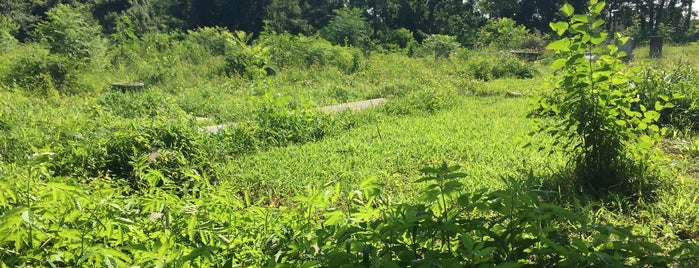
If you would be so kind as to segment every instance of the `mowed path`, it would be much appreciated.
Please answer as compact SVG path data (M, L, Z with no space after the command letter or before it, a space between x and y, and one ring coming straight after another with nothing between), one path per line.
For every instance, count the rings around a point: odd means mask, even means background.
M377 99L372 99L361 101L339 104L335 105L325 106L314 109L314 110L324 112L336 112L346 110L354 111L358 111L370 108L375 107L387 101L385 98L375 98ZM230 123L226 124L215 125L202 127L199 130L203 132L212 133L217 133L221 131L227 127L237 125L237 123Z

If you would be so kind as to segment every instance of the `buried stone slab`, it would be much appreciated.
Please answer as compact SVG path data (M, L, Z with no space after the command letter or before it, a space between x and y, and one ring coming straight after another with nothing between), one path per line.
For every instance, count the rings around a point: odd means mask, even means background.
M314 111L329 112L337 112L347 110L354 111L358 111L363 110L374 107L375 107L387 101L385 98L376 98L378 99L373 99L355 102L341 104L321 107L313 109ZM224 124L200 127L198 131L215 134L223 131L226 127L237 126L237 123L227 123L229 124ZM205 120L208 118L197 118L197 120Z
M509 91L505 93L505 97L510 98L517 98L524 97L524 94L520 92L510 91Z
M356 111L362 110L370 108L375 107L387 101L385 98L377 98L373 99L355 102L346 103L335 105L321 107L314 109L318 111L329 112L336 112L345 110Z
M117 82L115 83L111 83L111 87L116 90L123 92L132 91L142 90L145 84L142 82Z

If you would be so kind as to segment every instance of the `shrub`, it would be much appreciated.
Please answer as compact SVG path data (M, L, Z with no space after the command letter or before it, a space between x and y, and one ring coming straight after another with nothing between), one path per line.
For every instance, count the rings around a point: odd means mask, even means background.
M321 36L336 45L349 45L361 48L367 48L370 36L373 30L372 30L370 25L363 16L363 11L355 8L356 9L342 9L334 10L335 16L330 21L328 25L321 30Z
M3 52L13 45L17 43L17 38L16 40L14 36L19 29L19 25L15 24L12 20L0 14L0 52Z
M444 58L448 59L453 54L461 47L455 36L443 35L437 34L433 34L427 36L423 41L420 48L421 54L426 55L432 54L436 58Z
M231 128L226 132L230 143L230 148L237 148L232 152L236 154L253 152L270 147L279 147L297 143L303 143L316 141L336 131L340 124L331 117L318 112L294 110L290 103L286 98L267 93L263 97L257 105L251 121Z
M185 39L191 42L201 45L207 49L212 55L216 56L220 56L225 55L226 51L230 51L232 45L230 39L231 41L234 37L227 29L220 27L205 27L194 30L188 30Z
M226 52L225 59L225 65L224 70L228 75L235 74L252 78L266 75L265 67L267 67L268 62L269 48L262 45L254 45L251 43L252 35L249 35L242 31L238 31L229 38L228 39L231 48Z
M36 28L32 34L35 39L47 45L52 53L62 54L74 60L85 62L91 59L99 56L104 52L106 45L101 36L101 27L89 17L79 9L73 8L67 5L60 4L47 11L47 19L37 24Z
M639 95L640 100L639 105L649 108L654 108L658 106L662 109L658 123L667 126L672 126L679 130L688 130L699 131L699 92L697 89L699 86L699 71L693 67L686 64L680 64L673 70L669 71L665 71L654 68L648 67L638 74L640 78L636 85Z
M350 203L347 210L323 209L327 204L340 202L336 190L317 190L295 199L303 214L299 216L301 221L313 217L321 221L318 226L298 235L282 236L275 240L276 255L272 262L298 266L311 263L325 267L481 267L489 266L510 267L531 266L535 267L626 266L642 267L651 266L692 266L697 264L695 256L699 247L693 241L681 241L673 250L666 252L648 238L636 234L630 227L616 226L592 220L549 201L551 196L543 191L515 188L490 192L486 190L467 190L469 174L458 172L460 167L444 165L436 167L427 167L421 170L425 176L416 180L416 184L422 186L419 198L408 203L393 203L382 191L384 185L372 179L362 182L359 190L349 192ZM316 254L303 254L310 251Z
M346 73L351 73L359 71L362 59L361 52L358 48L344 47L333 45L328 41L317 37L308 37L301 35L296 36L286 33L284 34L272 35L268 34L263 36L260 41L264 46L269 47L270 51L270 58L273 66L282 69L293 67L303 68L332 66Z
M536 68L530 64L527 64L516 58L508 54L496 53L481 53L479 54L473 54L468 57L459 60L466 68L466 72L474 78L479 80L486 81L503 78L518 78L520 79L531 78L538 74L538 72Z
M380 33L378 39L380 42L381 46L390 51L393 50L398 50L407 49L411 45L415 46L417 42L414 38L412 31L404 28L399 29L391 30L385 33Z
M27 46L13 54L15 58L11 64L7 73L3 78L3 82L8 85L15 85L27 91L37 93L41 95L52 95L61 92L66 92L72 89L76 81L76 72L70 59L63 55L55 54L51 54L48 50L35 46Z
M498 20L489 20L484 26L479 29L478 36L478 42L480 47L494 47L498 49L527 49L538 50L544 47L544 43L542 37L538 34L532 33L522 25L516 25L515 21L509 18L502 18Z
M555 94L558 100L544 99L540 101L538 109L555 114L562 119L550 125L539 121L541 127L538 131L553 135L557 143L571 152L576 173L581 183L594 189L605 191L613 189L621 191L634 189L633 179L642 179L641 175L646 171L644 163L652 154L652 146L659 137L660 129L655 123L660 117L659 110L663 109L663 104L647 107L639 105L638 90L633 84L636 78L632 72L626 71L621 59L626 53L618 53L615 45L602 46L608 35L602 31L603 20L596 19L605 6L604 2L591 1L587 15L575 15L572 5L566 4L560 9L571 21L551 23L551 28L559 35L570 34L550 44L547 48L555 51L558 58L550 65L555 71ZM591 60L585 57L590 54L600 55L597 59ZM622 38L621 44L629 38ZM638 106L639 110L633 110L634 106Z
M440 110L449 108L455 106L460 98L454 90L448 89L428 89L424 88L422 89L412 90L406 94L399 96L385 104L381 106L382 111L390 115L408 115L418 113L434 113Z

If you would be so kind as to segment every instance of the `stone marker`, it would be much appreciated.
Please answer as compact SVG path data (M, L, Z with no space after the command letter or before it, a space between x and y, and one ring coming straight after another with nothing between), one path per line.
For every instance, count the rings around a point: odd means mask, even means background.
M623 44L617 44L619 51L623 51L626 53L626 57L623 58L623 60L627 62L633 59L634 57L633 53L634 45L634 40L633 38L629 38L627 42Z
M652 58L660 58L662 55L663 40L662 36L651 36L650 39L650 46L649 57Z
M111 86L115 89L125 92L128 90L139 90L143 88L145 83L141 82L118 82L116 83L112 83Z
M509 91L505 93L505 97L512 98L517 98L525 96L522 94L524 93L519 92Z

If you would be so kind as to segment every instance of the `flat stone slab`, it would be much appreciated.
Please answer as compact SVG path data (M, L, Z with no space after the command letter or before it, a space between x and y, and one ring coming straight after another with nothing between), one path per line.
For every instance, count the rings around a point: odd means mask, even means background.
M328 112L336 112L346 110L354 111L358 111L377 106L387 101L385 98L378 98L367 100L334 105L321 107L314 109L315 111ZM218 133L227 127L236 126L238 123L227 123L229 124L224 124L201 127L198 129L202 132L212 133L214 134ZM208 119L209 118L205 118L197 117L196 120L201 121Z
M231 123L227 124L224 124L216 125L201 127L200 126L199 131L204 132L210 133L214 133L214 134L222 131L226 128L228 127L235 126L238 124L236 123Z
M345 110L357 111L362 110L373 107L375 107L387 101L385 98L377 98L375 99L365 100L363 101L353 102L335 105L320 107L315 110L320 111L335 112Z

